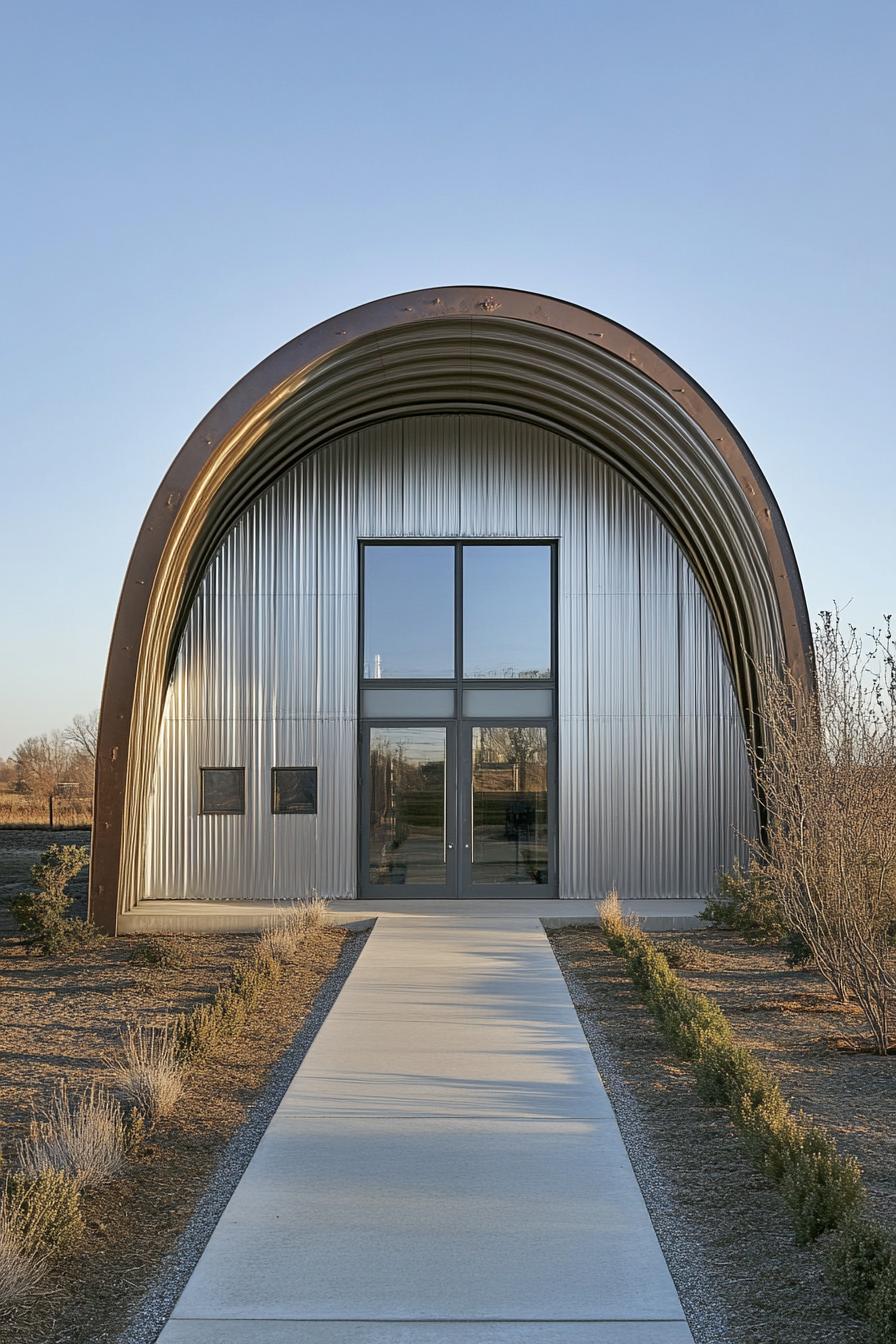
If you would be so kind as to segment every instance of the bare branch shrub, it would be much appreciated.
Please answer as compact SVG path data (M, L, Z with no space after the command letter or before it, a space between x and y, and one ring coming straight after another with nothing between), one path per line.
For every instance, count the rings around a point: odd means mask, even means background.
M108 1060L114 1085L127 1102L138 1108L151 1124L172 1113L184 1090L184 1063L178 1051L174 1030L169 1023L157 1028L131 1024L122 1034L120 1052Z
M896 989L892 936L896 914L896 647L888 619L866 646L853 627L842 627L837 611L823 614L815 633L817 692L810 691L789 669L782 673L770 665L759 668L765 741L755 753L756 777L769 814L765 835L754 843L755 853L779 899L786 923L808 946L819 970L841 1000L853 995L865 1015L877 1051L886 1052L890 1045Z
M123 1169L131 1143L129 1125L121 1106L111 1094L95 1085L74 1097L70 1095L65 1084L60 1082L43 1115L32 1120L29 1136L18 1144L21 1169L30 1177L37 1178L45 1171L63 1171L80 1187L98 1186L109 1182Z

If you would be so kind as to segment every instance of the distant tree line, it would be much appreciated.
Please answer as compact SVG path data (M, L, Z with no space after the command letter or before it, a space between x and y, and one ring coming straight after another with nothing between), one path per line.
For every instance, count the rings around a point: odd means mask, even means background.
M85 715L77 715L66 728L26 738L5 761L0 758L0 791L10 794L22 795L42 804L51 796L90 801L93 795L98 721L98 711Z

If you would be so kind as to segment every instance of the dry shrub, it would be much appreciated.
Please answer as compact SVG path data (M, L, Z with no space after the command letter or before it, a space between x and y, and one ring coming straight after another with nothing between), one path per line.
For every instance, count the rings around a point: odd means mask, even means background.
M108 1060L115 1085L126 1101L137 1108L151 1124L171 1113L182 1095L184 1088L184 1063L179 1051L173 1026L167 1023L159 1028L132 1024L122 1033L120 1053Z
M257 945L258 955L266 959L282 963L290 959L296 950L296 940L292 931L284 925L272 922L265 929Z
M192 961L189 945L181 938L175 935L148 935L140 938L127 960L130 964L148 968L177 969L189 967Z
M635 929L639 926L636 915L626 915L623 911L618 893L615 889L610 891L602 901L597 904L598 920L601 929L609 939L622 936L629 929Z
M705 950L696 943L686 938L679 936L664 941L661 945L661 949L671 967L675 969L696 970L705 969L709 963L709 959Z
M43 1276L43 1259L38 1252L28 1249L23 1242L15 1219L0 1204L0 1312L5 1313L18 1302L39 1291Z
M268 921L256 949L255 958L274 963L283 963L293 956L308 936L326 926L330 919L328 904L315 891L309 897L292 903Z
M811 690L787 668L783 673L770 665L758 668L761 691L762 744L754 750L755 775L768 812L766 832L754 845L757 858L780 902L785 922L808 945L816 966L841 1001L851 996L861 1006L877 1049L884 1054L890 1045L896 1008L896 968L892 938L896 909L896 643L887 622L866 647L854 629L842 629L837 612L823 614L815 633L817 691Z
M34 1180L47 1171L62 1171L80 1187L100 1186L114 1179L123 1169L127 1155L134 1143L134 1131L117 1100L108 1092L94 1084L76 1096L70 1095L65 1084L60 1082L43 1115L32 1120L29 1136L19 1143L19 1158L22 1171Z
M207 1053L216 1045L221 1035L221 1023L216 1002L199 1003L188 1013L180 1015L175 1022L173 1030L177 1058L184 1062Z
M76 1183L65 1172L47 1170L32 1178L20 1171L7 1177L0 1195L0 1204L6 1217L16 1225L21 1242L32 1250L53 1253L66 1249L79 1240L84 1229L80 1190Z

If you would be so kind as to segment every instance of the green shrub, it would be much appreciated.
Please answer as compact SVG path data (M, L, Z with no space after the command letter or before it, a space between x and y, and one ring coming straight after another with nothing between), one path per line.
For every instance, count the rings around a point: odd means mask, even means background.
M696 943L683 937L677 937L664 941L661 945L661 950L670 966L674 969L696 970L703 969L707 966L709 960L705 950Z
M717 893L709 898L701 917L715 926L735 930L747 943L766 943L779 941L787 932L780 901L762 867L753 857L745 870L737 857L730 870L720 874Z
M36 889L20 892L10 903L10 910L28 946L46 955L59 955L98 937L100 932L92 924L68 914L73 899L66 893L68 884L89 862L87 847L55 844L47 849L30 871Z
M149 968L176 969L189 967L192 962L189 945L182 939L171 935L163 936L151 935L141 937L128 958L130 964Z
M801 969L810 965L814 960L812 950L801 935L796 930L789 930L781 940L780 946L785 958L786 965L792 969Z
M280 964L268 956L263 959L256 956L252 961L237 962L232 969L232 991L243 1003L248 1011L254 1008L267 989L280 977Z
M653 943L637 928L623 919L617 899L609 898L601 907L601 926L613 951L622 957L657 1022L680 1054L694 1062L697 1085L706 1100L726 1106L753 1157L779 1186L790 1209L798 1242L805 1243L840 1225L860 1208L864 1195L860 1168L854 1159L840 1155L832 1138L821 1128L791 1113L776 1081L748 1049L738 1044L727 1018L717 1004L688 988Z
M865 1196L860 1167L855 1159L841 1155L830 1135L818 1125L808 1124L803 1128L800 1142L795 1147L788 1147L786 1165L781 1178L781 1190L793 1218L798 1244L807 1244L822 1234L838 1227L862 1206Z
M896 1344L896 1251L890 1256L878 1279L877 1285L868 1302L868 1313L870 1324L870 1333L873 1344Z
M750 1155L776 1185L781 1183L794 1155L803 1141L803 1127L791 1111L776 1082L769 1079L769 1085L762 1095L743 1093L731 1105L732 1119Z
M831 1281L862 1315L868 1315L871 1301L885 1272L891 1264L895 1249L892 1237L875 1221L867 1217L851 1217L833 1236L826 1250L826 1265Z
M280 977L282 965L272 951L270 939L264 936L257 945L250 958L242 959L232 964L230 984L219 987L210 1003L199 1004L189 1013L179 1017L173 1025L174 1052L177 1059L184 1062L213 1048L222 1038L239 1030L245 1023L248 1013L257 1006L266 991Z
M189 1013L180 1015L175 1022L173 1030L176 1056L179 1060L184 1061L203 1055L213 1048L221 1037L221 1024L214 1002L197 1004Z
M7 1176L0 1199L9 1221L16 1226L21 1242L31 1250L41 1253L67 1250L78 1241L84 1230L80 1191L76 1182L61 1170L43 1170L34 1178L20 1172Z
M730 1107L736 1112L735 1119L743 1112L755 1109L779 1094L778 1086L749 1049L736 1043L730 1033L723 1034L715 1032L703 1039L694 1063L698 1088L706 1101Z

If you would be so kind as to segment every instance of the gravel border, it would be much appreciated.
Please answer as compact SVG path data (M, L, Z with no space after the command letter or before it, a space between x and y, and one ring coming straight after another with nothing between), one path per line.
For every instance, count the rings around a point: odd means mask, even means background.
M186 1227L171 1252L164 1257L143 1296L117 1340L117 1344L155 1344L226 1206L306 1054L333 1005L363 949L370 932L369 928L356 932L349 931L336 965L315 999L305 1019L288 1048L271 1070L264 1088L252 1104L244 1123L234 1134L223 1149L210 1180Z
M679 1295L695 1344L736 1344L737 1338L726 1308L712 1288L712 1272L702 1245L677 1213L674 1198L655 1145L642 1120L639 1105L628 1089L618 1066L616 1053L595 1019L591 996L572 971L567 971L560 965L584 1033L610 1101L628 1154L660 1244Z

